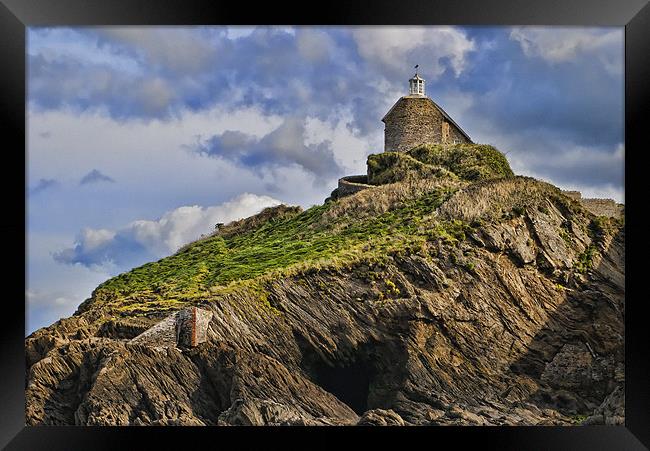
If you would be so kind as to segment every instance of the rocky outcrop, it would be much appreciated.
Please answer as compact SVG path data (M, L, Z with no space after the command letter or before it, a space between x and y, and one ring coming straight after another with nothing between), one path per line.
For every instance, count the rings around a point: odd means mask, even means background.
M372 426L401 426L406 425L404 421L397 413L392 410L373 409L366 411L357 423L357 425Z
M526 179L483 181L459 190L433 213L418 220L429 238L379 259L361 258L341 264L315 266L263 279L264 295L244 283L195 300L199 307L210 314L203 342L190 347L155 346L132 335L163 321L169 312L117 317L102 298L89 301L75 315L27 337L27 424L136 425L464 425L577 424L582 417L589 423L619 424L623 420L624 310L624 229L615 221L604 223L545 184Z
M607 397L599 407L595 410L594 414L585 419L582 424L587 425L625 425L625 401L624 403L625 393L624 386L621 385L616 387Z

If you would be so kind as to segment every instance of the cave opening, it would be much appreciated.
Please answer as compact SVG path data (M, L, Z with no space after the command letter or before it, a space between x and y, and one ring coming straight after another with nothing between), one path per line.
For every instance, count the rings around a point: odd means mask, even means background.
M371 376L370 368L362 362L356 361L346 366L331 366L323 362L320 362L312 367L312 374L315 382L327 391L331 393L361 416L368 408L368 399Z

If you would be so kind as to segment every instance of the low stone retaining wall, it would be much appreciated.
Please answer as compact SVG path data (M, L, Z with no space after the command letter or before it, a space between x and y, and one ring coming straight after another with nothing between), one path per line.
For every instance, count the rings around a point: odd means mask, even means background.
M353 175L340 178L338 182L338 189L337 191L338 197L341 197L353 194L360 191L373 187L373 185L367 184L368 179L367 175Z

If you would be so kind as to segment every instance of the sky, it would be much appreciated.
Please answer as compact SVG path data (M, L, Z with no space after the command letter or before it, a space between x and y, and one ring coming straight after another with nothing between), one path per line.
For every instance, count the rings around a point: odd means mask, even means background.
M428 93L478 143L492 144L506 154L515 173L543 179L562 188L581 191L584 197L606 197L624 203L623 28L493 27L210 27L131 27L29 28L27 34L27 251L26 334L71 315L101 281L140 265L173 254L180 246L214 230L214 225L245 217L280 203L309 207L324 202L340 176L365 173L366 156L383 151L383 116L407 89L417 63Z

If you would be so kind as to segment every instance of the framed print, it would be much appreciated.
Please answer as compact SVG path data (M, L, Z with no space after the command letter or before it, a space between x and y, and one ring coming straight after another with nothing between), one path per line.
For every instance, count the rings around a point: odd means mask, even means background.
M648 446L649 386L641 281L641 176L647 101L650 10L645 1L548 3L491 1L476 9L467 2L345 3L302 10L202 2L33 2L3 1L4 123L14 142L7 188L17 205L6 212L5 235L25 235L23 276L6 277L11 294L4 328L3 443L9 449L112 448L139 435L152 442L181 434L184 441L280 437L314 441L317 434L384 441L387 433L401 441L446 439L510 449L643 449Z

